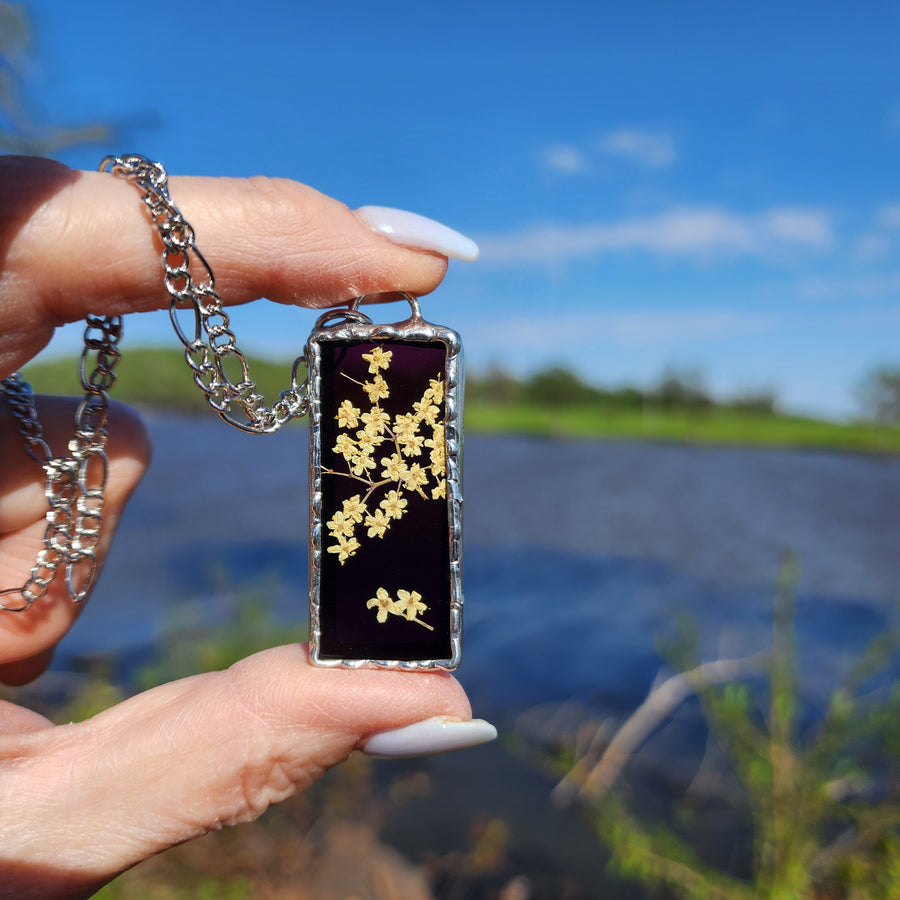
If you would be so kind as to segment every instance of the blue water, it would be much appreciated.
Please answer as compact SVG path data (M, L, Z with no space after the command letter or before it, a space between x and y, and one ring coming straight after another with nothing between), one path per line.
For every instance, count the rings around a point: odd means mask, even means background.
M655 650L657 636L672 631L677 613L687 611L696 623L707 655L745 655L769 646L773 587L783 547L791 546L803 562L796 617L804 686L812 702L821 702L833 682L892 615L900 589L900 460L841 454L469 436L465 453L465 630L463 665L459 674L480 713L502 717L538 703L575 699L589 706L626 711L641 700L664 664ZM60 666L75 655L149 646L177 610L189 605L211 620L227 617L241 591L263 594L278 616L295 621L306 617L306 433L301 427L263 438L239 434L214 421L151 420L155 461L123 518L115 547L91 603L62 647Z

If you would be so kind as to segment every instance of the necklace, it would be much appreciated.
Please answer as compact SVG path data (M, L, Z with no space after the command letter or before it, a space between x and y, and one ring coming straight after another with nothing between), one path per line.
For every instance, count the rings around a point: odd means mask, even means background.
M214 272L196 245L193 229L170 198L166 169L140 155L105 158L100 169L135 183L162 244L163 283L170 297L170 317L196 384L213 410L229 425L254 434L271 434L293 419L308 415L310 422L309 572L310 659L318 665L455 668L461 656L461 522L462 362L460 337L452 330L424 321L416 297L403 294L411 309L409 319L378 325L359 309L365 297L321 315L291 369L289 386L270 407L259 394L215 287ZM43 545L25 585L0 591L0 610L24 612L44 597L61 568L71 601L83 603L94 583L106 476L107 405L114 382L122 325L120 317L89 316L79 373L86 394L78 409L68 456L54 456L44 441L31 389L17 373L1 383L30 456L44 467L48 507Z

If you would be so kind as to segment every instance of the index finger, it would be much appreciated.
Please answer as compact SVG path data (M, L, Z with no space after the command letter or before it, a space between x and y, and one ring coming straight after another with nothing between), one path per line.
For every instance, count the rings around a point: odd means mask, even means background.
M88 313L114 315L168 307L169 299L163 284L162 245L134 184L106 173L75 172L50 160L10 157L0 159L0 207L5 211L0 227L0 374L7 374L25 363L48 342L56 325L83 318ZM198 245L217 276L216 288L227 305L262 297L312 307L331 307L360 295L404 291L419 295L433 290L444 276L447 260L441 253L395 244L343 204L297 182L286 179L177 177L170 178L171 196L195 230Z

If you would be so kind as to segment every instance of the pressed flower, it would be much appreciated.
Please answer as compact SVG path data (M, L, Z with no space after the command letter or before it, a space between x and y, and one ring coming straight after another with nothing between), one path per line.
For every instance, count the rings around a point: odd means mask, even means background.
M362 501L360 495L357 494L350 498L343 501L343 514L349 520L355 523L361 522L367 510L366 504Z
M432 400L427 396L428 392L422 399L413 403L413 408L415 411L415 418L421 421L423 420L431 424L437 416L439 412L439 408L433 404Z
M418 618L418 613L424 613L428 608L425 604L421 602L421 595L415 591L412 592L401 589L397 591L398 599L395 603L395 612L400 615L404 615L408 621L414 622L421 625L429 630L434 631L433 626L425 622Z
M362 358L370 363L368 370L370 374L377 374L380 369L388 370L392 355L392 351L385 351L379 346L375 346L370 353L363 353Z
M362 414L360 418L366 427L366 431L371 434L382 434L385 428L390 421L390 416L383 410L379 407L375 407Z
M376 596L368 600L366 607L378 609L377 616L377 620L382 623L386 622L389 614L398 614L396 603L384 588L379 587L376 592Z
M339 427L346 428L355 428L358 424L360 414L360 410L352 405L349 400L344 400L339 407L336 416Z
M433 475L438 476L442 476L446 474L446 457L443 443L439 443L432 447L430 454L431 470ZM428 444L433 442L426 441L426 445Z
M422 596L418 591L397 590L398 599L396 603L398 610L410 620L415 619L419 612L423 613L427 610L427 606L421 602Z
M418 434L408 434L404 437L402 451L403 455L410 457L422 455L421 453L424 437Z
M375 448L375 443L371 435L367 431L363 430L357 432L357 441L359 449L364 453L371 454Z
M432 425L432 435L424 441L424 445L434 450L438 450L444 454L446 445L445 434L445 429L443 423L437 422Z
M383 500L378 504L385 512L388 517L395 519L399 519L403 516L405 509L409 502L399 494L397 490L390 490Z
M436 500L439 499L446 498L446 482L444 479L440 479L434 488L432 488L431 495L432 499Z
M376 404L379 399L387 398L389 394L388 384L380 374L375 376L372 382L365 382L362 386L372 404Z
M438 379L432 379L429 383L429 387L432 392L432 397L435 404L439 404L442 402L444 394L444 384L442 380Z
M352 457L350 461L352 468L352 473L357 476L364 476L368 471L376 467L376 463L372 456L367 453L363 453L359 455Z
M349 460L351 456L357 452L357 448L355 442L345 433L340 433L337 438L336 443L332 449L335 452L343 456L345 460Z
M338 536L338 544L327 547L328 552L337 554L341 566L345 563L346 559L354 555L356 551L360 546L359 541L354 537L346 538L342 536Z
M406 464L402 459L399 453L395 452L388 457L383 457L382 462L383 468L381 476L392 481L402 481L407 470Z
M390 526L390 520L381 509L376 509L374 515L370 514L366 516L365 523L368 529L367 536L371 538L374 537L382 538L385 532Z
M418 463L414 463L407 471L403 479L405 486L412 490L417 490L422 485L426 484L428 479L427 473Z
M393 430L395 438L399 441L404 440L407 435L418 431L419 424L414 415L408 413L406 414L399 414L395 417Z
M329 530L331 530L334 537L339 538L343 536L349 537L353 535L354 527L354 521L348 518L344 512L336 512L332 518L326 524Z
M413 405L417 408L417 414L422 421L431 426L433 426L437 420L440 412L439 407L429 402L422 401Z

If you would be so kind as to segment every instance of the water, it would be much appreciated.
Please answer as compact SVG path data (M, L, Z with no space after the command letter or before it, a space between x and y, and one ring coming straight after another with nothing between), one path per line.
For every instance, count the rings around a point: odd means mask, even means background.
M671 629L679 610L692 614L710 654L741 655L768 647L773 586L784 546L793 547L804 566L798 594L798 628L805 688L815 703L853 656L886 622L900 593L900 460L859 455L607 442L469 436L465 451L465 649L461 677L479 712L501 718L537 703L575 700L623 711L640 701L661 668L654 637ZM177 610L191 603L213 620L229 614L235 591L263 588L277 615L296 620L306 616L307 448L305 429L295 428L267 438L239 434L216 421L151 420L155 448L154 464L125 514L106 571L87 610L62 647L62 657L148 645Z

